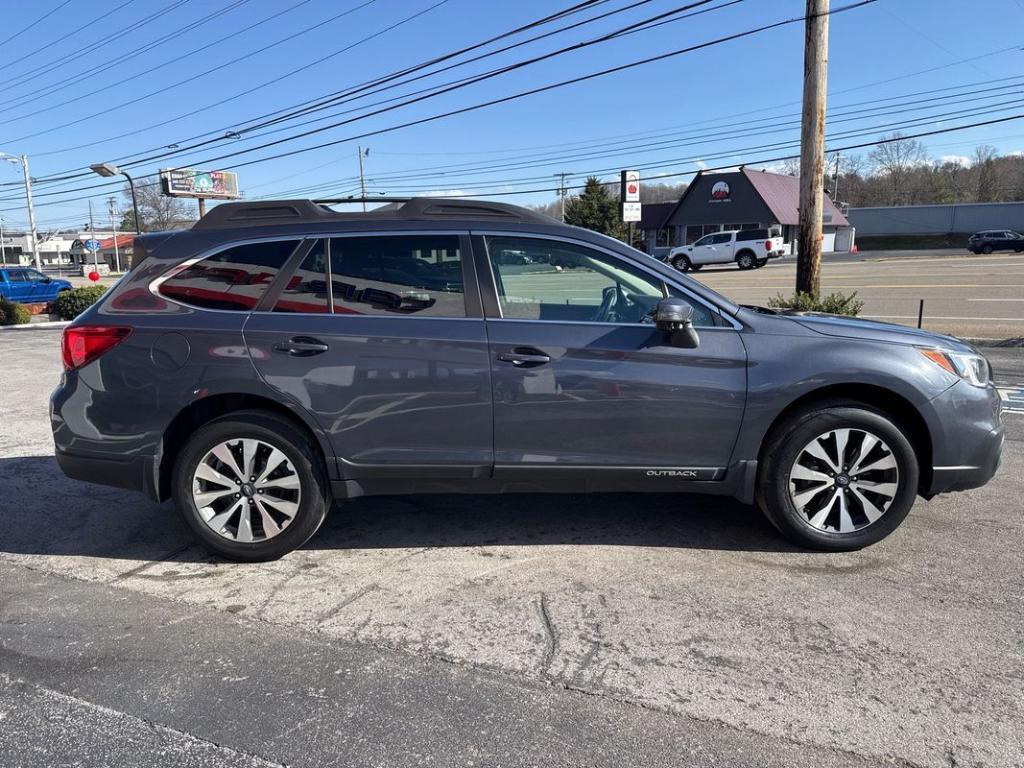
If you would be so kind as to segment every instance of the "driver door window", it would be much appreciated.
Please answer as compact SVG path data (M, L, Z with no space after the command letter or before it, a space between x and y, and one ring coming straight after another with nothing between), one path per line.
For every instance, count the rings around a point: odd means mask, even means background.
M659 278L609 254L571 243L534 238L494 236L486 238L487 250L495 280L502 317L507 319L628 324L651 324L650 312L667 293L665 285ZM710 310L695 303L694 325L714 326ZM508 253L524 254L526 263L512 263Z

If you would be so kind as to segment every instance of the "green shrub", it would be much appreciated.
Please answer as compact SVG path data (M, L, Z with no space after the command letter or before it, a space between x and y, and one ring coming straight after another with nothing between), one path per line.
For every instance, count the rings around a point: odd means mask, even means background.
M847 295L839 293L833 293L826 296L816 296L806 293L799 292L789 296L784 296L780 293L768 300L768 307L775 309L788 309L803 312L819 312L838 315L857 316L863 307L863 301L856 300L857 292Z
M0 325L19 325L28 324L31 320L31 314L27 307L19 303L12 302L4 297L0 297Z
M103 286L86 286L62 292L52 304L52 311L64 320L72 320L98 301L107 288Z

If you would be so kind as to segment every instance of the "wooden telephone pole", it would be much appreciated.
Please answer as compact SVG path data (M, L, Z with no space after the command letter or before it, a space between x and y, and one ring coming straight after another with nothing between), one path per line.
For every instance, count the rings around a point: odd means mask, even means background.
M828 48L829 0L806 0L805 46L800 171L800 203L796 291L816 295L820 294L824 177L824 140L826 113L827 58Z

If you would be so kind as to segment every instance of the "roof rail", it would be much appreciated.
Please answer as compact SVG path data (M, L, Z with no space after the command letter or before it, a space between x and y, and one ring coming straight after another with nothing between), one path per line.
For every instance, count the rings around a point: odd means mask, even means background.
M252 226L264 226L366 219L397 219L420 220L460 219L497 220L543 223L547 224L556 223L554 219L531 209L505 203L445 197L393 198L376 197L317 200L302 199L288 200L240 201L219 204L193 225L193 229L207 229ZM387 204L371 211L334 211L328 205L363 201Z

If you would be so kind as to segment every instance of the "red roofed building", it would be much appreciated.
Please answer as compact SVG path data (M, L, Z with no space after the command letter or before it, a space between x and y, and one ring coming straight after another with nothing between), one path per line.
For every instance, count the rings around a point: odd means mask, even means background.
M799 178L741 167L738 171L715 173L698 173L671 212L659 218L659 231L647 231L648 251L653 253L656 246L690 244L707 234L719 231L777 227L780 231L787 248L791 249L797 237L799 218ZM853 231L844 215L826 194L824 201L823 251L849 251L853 245Z

